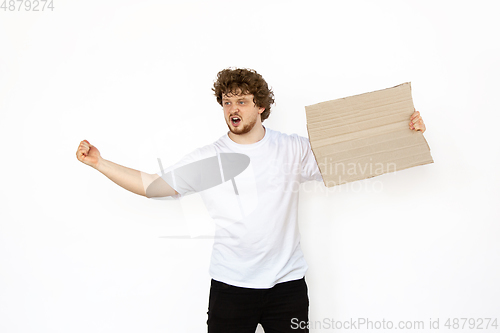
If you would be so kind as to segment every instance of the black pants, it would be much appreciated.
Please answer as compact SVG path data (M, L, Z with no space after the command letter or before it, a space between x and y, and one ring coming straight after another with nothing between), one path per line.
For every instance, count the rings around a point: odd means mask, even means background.
M267 333L300 332L309 332L308 328L299 330L296 323L303 322L307 323L309 302L306 283L304 278L297 280L280 283L269 289L257 289L232 286L212 279L210 292L208 318L208 333L254 333L259 322Z

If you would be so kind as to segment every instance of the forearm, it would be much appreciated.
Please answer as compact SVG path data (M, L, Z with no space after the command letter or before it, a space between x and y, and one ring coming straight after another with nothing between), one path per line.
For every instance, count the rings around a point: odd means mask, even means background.
M126 167L104 159L100 158L96 168L99 171L115 183L125 189L134 193L148 198L174 196L178 194L168 183L156 174L150 174Z
M129 191L142 196L146 196L146 189L149 184L145 183L151 175L142 172L137 170L126 167L104 159L100 159L96 169L107 177L115 183L125 189Z

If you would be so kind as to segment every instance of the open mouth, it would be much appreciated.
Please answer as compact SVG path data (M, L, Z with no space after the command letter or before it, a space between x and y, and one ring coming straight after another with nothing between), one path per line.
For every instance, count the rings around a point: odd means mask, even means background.
M231 123L235 126L237 126L241 121L242 120L238 117L231 117L230 120L231 118Z

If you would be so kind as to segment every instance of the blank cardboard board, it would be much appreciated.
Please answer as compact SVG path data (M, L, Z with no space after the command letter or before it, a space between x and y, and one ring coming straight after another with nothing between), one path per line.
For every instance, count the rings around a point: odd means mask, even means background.
M407 82L395 87L306 106L307 127L311 146L323 178L325 186L329 187L367 178L416 166L433 163L429 147L422 133L409 129L409 121L414 109L411 93L411 84Z

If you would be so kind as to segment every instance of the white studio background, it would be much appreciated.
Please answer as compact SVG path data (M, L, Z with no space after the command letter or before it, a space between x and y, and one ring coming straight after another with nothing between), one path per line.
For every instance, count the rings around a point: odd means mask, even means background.
M430 319L440 319L440 331L444 331L446 318L500 318L499 166L498 131L500 116L497 98L499 70L498 20L495 1L155 1L79 1L53 0L54 11L0 10L0 138L2 179L0 221L0 332L86 333L91 332L205 332L210 279L208 270L212 239L175 237L188 234L185 203L147 199L124 190L98 172L79 162L74 155L80 141L86 139L99 149L103 157L121 165L151 173L159 171L158 157L166 168L194 149L213 142L227 131L222 112L210 90L218 70L231 66L257 69L274 89L277 104L265 125L279 131L307 136L305 105L391 87L411 80L414 103L427 125L426 137L435 163L325 190L313 182L303 186L299 213L302 244L309 266L310 321L364 319L375 321L423 321L428 329ZM318 326L310 332L332 331Z

